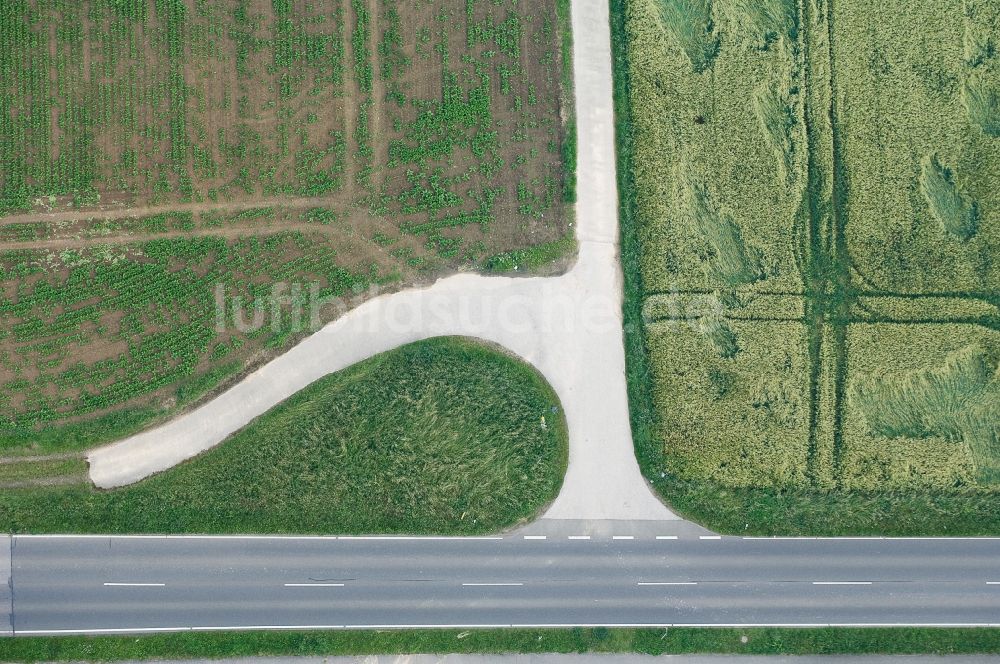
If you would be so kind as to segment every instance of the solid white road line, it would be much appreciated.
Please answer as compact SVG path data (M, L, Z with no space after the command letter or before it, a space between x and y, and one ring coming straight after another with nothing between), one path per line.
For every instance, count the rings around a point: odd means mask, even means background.
M509 623L477 624L423 624L401 625L238 625L191 627L90 628L76 629L15 630L16 635L97 634L120 634L161 632L289 630L294 631L317 630L362 630L445 629L524 628L593 628L597 627L648 628L702 627L707 628L780 628L877 627L887 628L910 627L962 627L995 628L1000 627L1000 623L971 622L967 623L944 623L924 622L902 623L852 623L848 622L810 623L599 623L590 624L534 623L513 624Z
M119 582L105 582L103 585L107 587L165 587L165 583L141 583Z
M871 536L857 537L836 536L832 537L817 537L813 539L828 541L835 541L839 540L844 541L993 541L1000 540L998 537L949 537L945 536L941 537L899 537Z
M285 583L283 587L343 587L346 585L343 583Z
M503 537L479 537L475 536L471 537L459 536L337 536L336 539L343 541L369 541L374 540L407 541L500 541L504 539Z
M756 541L768 540L781 541L795 540L808 541L812 540L833 541L948 541L997 541L999 537L956 537L942 536L938 537L930 536L912 536L908 537L904 536L897 537L887 536L812 536L741 536L741 540Z
M874 583L870 581L813 581L812 584L815 585L871 585Z
M505 538L501 536L395 536L391 535L375 536L296 535L229 535L177 534L123 535L79 534L17 534L14 538L29 539L113 539L126 540L130 539L143 540L252 540L296 541L381 540L424 541L500 541Z

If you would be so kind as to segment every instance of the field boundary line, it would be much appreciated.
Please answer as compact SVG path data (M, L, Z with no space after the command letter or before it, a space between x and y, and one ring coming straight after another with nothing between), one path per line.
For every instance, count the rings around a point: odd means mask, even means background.
M181 203L166 205L80 209L47 212L37 211L7 216L0 218L0 225L38 223L51 223L64 221L111 220L148 217L163 214L182 212L240 212L256 208L275 207L294 209L320 207L341 203L338 196L308 197L294 196L292 197L274 197L251 200L216 203L207 202Z

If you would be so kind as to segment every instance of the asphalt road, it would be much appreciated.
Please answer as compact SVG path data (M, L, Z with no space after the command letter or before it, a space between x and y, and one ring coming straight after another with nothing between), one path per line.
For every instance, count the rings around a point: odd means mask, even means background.
M651 531L630 539L512 534L494 539L404 538L319 538L15 537L12 542L12 623L15 634L223 629L629 625L1000 625L1000 539L749 539L686 535L661 540Z

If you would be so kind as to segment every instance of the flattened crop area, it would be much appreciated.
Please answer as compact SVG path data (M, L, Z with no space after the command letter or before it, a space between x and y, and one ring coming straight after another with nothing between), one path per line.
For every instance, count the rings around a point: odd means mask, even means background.
M124 435L197 400L294 342L317 320L327 320L370 296L461 270L520 270L572 255L573 166L564 157L575 150L568 56L570 49L568 3L497 0L13 0L0 10L0 252L0 458L74 451Z
M766 511L792 494L813 505L811 529L821 530L822 495L889 495L895 492L990 496L1000 480L1000 220L1000 65L995 46L1000 38L1000 3L987 0L954 3L908 0L882 12L855 0L628 0L623 28L634 139L635 201L641 252L646 344L657 416L653 473L668 496L711 485L715 496L756 495L733 509L731 524L780 529L781 513ZM788 529L810 529L792 511L786 503ZM681 509L712 511L713 505L689 505L690 493L679 499ZM870 514L841 519L856 531Z

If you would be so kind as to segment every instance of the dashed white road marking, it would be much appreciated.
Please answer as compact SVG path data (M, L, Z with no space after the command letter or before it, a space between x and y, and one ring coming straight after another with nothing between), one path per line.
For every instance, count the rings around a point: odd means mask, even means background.
M1000 585L1000 581L986 581L987 585Z
M590 540L592 536L586 535L572 535L567 537L570 540Z
M701 540L721 540L722 538L723 537L717 535L709 536L703 536L699 536L700 541Z
M165 587L166 583L143 583L121 582L105 582L103 585L107 587Z
M462 583L462 586L471 587L516 587L523 586L523 583L513 583L500 582L496 583Z
M343 587L346 585L343 583L335 583L317 582L312 583L285 583L283 587Z
M612 536L613 541L614 540L633 540L636 538L633 536Z
M525 535L524 538L526 540L546 540L548 536L542 535Z
M874 583L870 581L813 581L812 584L815 585L871 585Z
M677 540L679 536L673 535L666 535L664 536L657 536L656 539L659 540Z
M698 585L697 582L638 582L637 586L691 586Z

